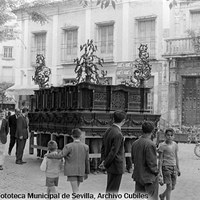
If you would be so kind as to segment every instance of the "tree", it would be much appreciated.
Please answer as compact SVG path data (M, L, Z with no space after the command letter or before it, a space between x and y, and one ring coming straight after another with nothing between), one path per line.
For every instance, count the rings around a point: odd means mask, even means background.
M0 95L1 103L0 101L1 105L1 108L3 108L3 103L5 102L6 98L7 98L5 93L7 89L13 85L13 83L2 82L1 84L0 82Z
M172 8L177 6L178 5L178 1L181 1L179 0L165 0L171 2L169 4L169 8L172 9ZM184 2L188 4L193 3L199 1L200 1L200 0L183 0L180 2Z
M103 65L104 60L95 55L95 53L97 50L97 46L93 44L93 40L88 40L85 44L80 46L80 51L84 52L83 53L80 57L81 58L77 58L73 61L76 63L75 73L77 74L76 80L77 78L77 83L84 82L94 83L99 84L99 75L98 70L99 70L98 66L103 67L102 63Z
M95 1L98 2L96 4L97 6L100 5L102 9L106 8L111 4L114 9L115 9L116 1L118 0L99 0ZM80 4L81 4L85 7L92 3L92 0L79 0Z
M31 20L42 25L46 23L48 23L49 19L47 15L43 12L41 8L44 6L52 3L55 2L56 0L34 0L30 1L26 0L0 0L0 41L5 40L6 40L8 35L7 36L8 28L10 31L10 27L5 26L7 22L11 20L16 19L15 11L19 9L26 13L30 16ZM108 7L111 3L114 9L115 7L116 0L97 0L96 5L100 5L102 9ZM73 0L80 4L84 7L89 6L87 5L92 4L93 0ZM12 26L14 31L12 37L14 39L16 39L18 34L19 33L15 31L16 26ZM64 2L68 0L58 0L57 1Z

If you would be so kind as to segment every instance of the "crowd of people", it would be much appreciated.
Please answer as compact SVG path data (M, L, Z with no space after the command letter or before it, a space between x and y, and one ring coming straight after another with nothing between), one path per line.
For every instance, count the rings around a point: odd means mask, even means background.
M9 156L10 155L11 155L12 150L15 144L16 144L16 150L15 154L16 158L16 162L14 163L21 165L26 163L27 162L23 161L23 156L24 150L29 134L28 126L29 122L28 117L28 108L25 107L20 110L21 109L15 109L15 111L13 115L11 115L11 112L4 112L6 111L0 109L0 170L3 170L3 166L6 153L7 151ZM9 133L10 137L10 141L8 150L6 150L7 137Z
M160 198L160 200L170 200L171 196L171 192L175 187L177 176L180 176L180 172L178 158L178 147L177 143L173 141L175 133L173 129L166 129L165 134L165 141L161 143L156 148L156 144L152 141L152 135L154 132L155 127L153 123L149 121L144 121L142 125L142 136L131 144L131 161L133 164L133 172L132 177L135 182L135 193L146 194L148 199L157 200ZM80 183L87 179L90 172L89 155L89 146L81 142L81 129L73 129L72 134L73 142L65 145L62 151L57 151L57 145L55 141L50 141L48 144L48 151L44 158L41 166L45 166L46 178L47 194L55 193L58 183L61 160L65 159L64 170L64 175L68 177L67 181L70 181L73 193L78 193ZM119 192L122 177L126 168L126 164L124 142L124 137L120 128L124 125L126 118L126 113L122 111L115 111L113 117L113 125L107 129L103 136L101 151L101 163L98 168L107 171L107 180L106 193L114 194ZM166 184L166 189L162 194L158 195L159 184L161 185Z
M178 144L173 141L174 137L175 131L171 128L165 130L165 141L161 143L157 146L152 140L152 135L155 131L155 125L149 121L144 121L142 125L142 134L138 139L133 142L129 142L131 153L131 164L130 169L133 164L133 170L132 177L135 182L135 193L139 193L148 195L148 199L157 200L160 198L160 200L171 200L171 191L175 188L177 176L180 176L180 173L178 157ZM73 142L66 144L62 150L58 150L58 146L56 141L50 140L48 143L48 151L45 155L41 165L41 170L46 172L46 178L47 194L56 193L56 186L58 186L59 174L63 165L63 159L64 161L64 175L67 176L67 180L70 182L73 193L78 193L80 184L86 179L87 179L90 172L89 147L87 144L81 142L82 131L77 128L72 130L72 136ZM107 129L102 138L101 157L101 161L98 167L102 170L106 170L107 174L107 180L106 193L118 193L120 188L121 180L126 168L125 148L124 143L125 139L122 133L121 128L124 124L126 120L126 112L122 111L115 111L113 115L113 125ZM0 110L0 170L3 170L3 166L5 151L5 145L7 141L7 136L10 132L10 142L8 150L8 154L10 155L16 142L16 164L22 165L22 164L26 163L23 159L23 154L27 139L29 135L28 126L28 108L23 108L22 110L16 109L14 114L7 118L2 110ZM159 194L159 184L161 185L166 184L166 190L161 194Z

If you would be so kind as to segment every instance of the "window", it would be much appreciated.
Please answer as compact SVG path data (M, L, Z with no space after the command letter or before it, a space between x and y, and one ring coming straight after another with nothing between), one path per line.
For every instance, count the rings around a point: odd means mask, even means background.
M195 31L200 32L200 12L191 12L191 29Z
M13 47L8 46L4 46L3 49L3 58L8 59L14 58L13 57Z
M154 100L154 88L153 90L154 86L154 76L151 76L150 79L145 81L145 87L147 87L151 88L149 93L147 95L147 108L152 114L154 111L154 102L153 104Z
M77 56L77 50L78 30L76 29L68 30L63 30L63 34L61 48L61 62L64 63L73 62L74 60Z
M99 51L101 55L99 55L105 59L113 59L113 49L114 39L113 35L114 29L114 25L112 24L107 24L105 25L98 25L98 43L97 45L98 49L98 53Z
M45 58L46 54L46 32L44 33L37 33L33 34L33 43L31 57L32 55L32 63L34 63L35 65L36 59L36 55L38 54L42 54Z
M138 28L138 30L136 40L136 59L138 56L138 49L141 43L142 44L147 44L148 48L149 55L150 59L155 59L155 50L156 46L155 41L155 18L151 19L152 18L147 19L137 20Z

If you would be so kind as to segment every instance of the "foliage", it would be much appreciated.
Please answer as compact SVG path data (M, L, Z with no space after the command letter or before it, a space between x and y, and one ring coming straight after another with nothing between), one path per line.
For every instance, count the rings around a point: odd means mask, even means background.
M178 5L178 1L180 0L167 0L165 1L170 1L169 6L170 9L172 9L172 8L177 6ZM195 2L200 1L200 0L183 0L180 2L184 2L188 4L189 6L190 3L194 3Z
M196 53L200 53L200 32L197 32L193 30L189 29L186 31L188 35L192 38L192 42L194 49Z
M96 6L97 4L97 6L100 5L102 9L106 8L110 5L113 5L111 6L115 9L116 4L116 0L97 0ZM84 7L86 7L90 4L88 3L92 3L92 0L79 0L79 3Z
M36 58L35 75L32 79L35 83L35 84L39 85L39 87L40 89L45 88L49 86L48 81L49 83L49 79L51 72L50 68L46 67L45 64L45 59L43 55L39 54L37 54Z
M123 81L122 84L124 84L128 86L135 87L140 87L138 86L144 87L144 81L149 79L151 76L151 65L149 63L149 53L147 52L148 48L146 43L146 45L141 44L139 48L138 47L139 53L139 57L140 58L136 59L136 62L135 66L136 70L134 71L134 75L133 77L131 76L129 81Z
M13 83L3 82L1 83L0 84L0 94L1 104L2 106L5 101L6 99L7 98L5 93L7 89L13 85L15 85Z
M77 58L73 61L76 63L75 72L77 75L76 80L77 78L77 83L84 82L97 83L98 85L99 81L99 77L98 70L99 70L98 66L104 67L102 65L104 61L104 60L100 58L94 54L97 50L97 46L93 44L93 40L88 40L85 44L80 46L80 51L83 51L83 54L79 57L81 58Z

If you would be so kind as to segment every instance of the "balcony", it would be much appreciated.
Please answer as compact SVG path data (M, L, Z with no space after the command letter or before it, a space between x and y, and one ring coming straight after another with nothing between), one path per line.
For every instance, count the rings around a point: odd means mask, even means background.
M178 57L195 56L200 56L200 52L199 45L194 45L194 43L193 38L177 38L175 39L167 39L166 42L166 51L163 56L167 58L174 57Z

